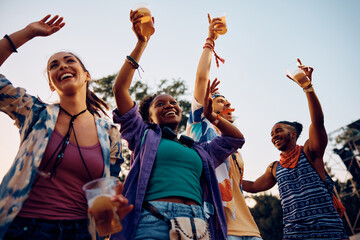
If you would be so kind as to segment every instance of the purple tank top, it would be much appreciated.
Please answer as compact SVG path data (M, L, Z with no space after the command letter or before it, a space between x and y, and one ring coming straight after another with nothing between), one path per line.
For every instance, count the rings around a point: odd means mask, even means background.
M18 216L32 218L37 218L53 220L64 220L87 219L87 202L82 187L86 183L91 180L81 159L77 145L70 142L65 150L63 160L60 166L57 168L56 173L51 179L37 175L38 180L31 190L28 197L23 206ZM102 177L104 165L100 143L89 147L80 147L81 153L92 178L94 179ZM53 164L55 159L53 159L45 170L43 170L45 166L61 141L63 136L55 129L50 139L44 154L40 167L44 172L49 172Z

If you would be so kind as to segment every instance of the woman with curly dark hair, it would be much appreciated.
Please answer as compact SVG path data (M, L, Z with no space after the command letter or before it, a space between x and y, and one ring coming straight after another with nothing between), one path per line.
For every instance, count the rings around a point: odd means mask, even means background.
M117 108L114 112L114 122L121 123L121 135L127 142L132 154L130 164L131 168L124 185L124 195L135 208L123 221L123 231L113 235L111 239L169 239L169 227L172 231L174 225L168 224L177 221L179 217L184 217L193 223L192 233L209 237L219 240L226 239L227 235L226 223L219 189L215 174L215 167L219 165L232 153L242 146L244 142L243 134L233 125L212 111L212 101L208 94L216 88L216 84L208 84L207 93L204 100L204 114L207 119L217 125L223 134L209 143L200 144L184 136L177 138L178 129L181 118L181 109L174 98L167 94L154 95L142 101L139 112L128 91L139 60L148 43L149 37L142 35L140 28L142 14L137 11L131 11L130 16L133 26L133 30L137 36L138 41L132 53L128 56L117 77L113 88L116 100ZM181 229L184 230L181 222L178 222ZM193 219L201 219L200 223Z

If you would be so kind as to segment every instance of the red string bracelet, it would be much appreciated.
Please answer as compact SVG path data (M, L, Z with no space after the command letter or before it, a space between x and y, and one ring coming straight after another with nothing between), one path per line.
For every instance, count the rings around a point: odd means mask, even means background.
M216 63L218 68L219 68L219 59L224 65L225 59L222 58L218 56L214 49L214 46L209 43L205 43L204 47L202 48L205 49L203 48L208 48L212 50L215 56Z

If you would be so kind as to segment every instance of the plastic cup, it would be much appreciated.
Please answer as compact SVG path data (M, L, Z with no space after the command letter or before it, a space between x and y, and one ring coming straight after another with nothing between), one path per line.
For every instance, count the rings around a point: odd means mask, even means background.
M116 194L116 190L118 183L118 179L114 177L108 177L106 178L101 178L93 180L85 184L83 187L87 200L89 209L91 210L91 213L95 220L98 233L102 237L108 236L110 234L122 231L122 225L117 213L118 204L111 201L110 198Z
M141 23L140 27L142 36L149 38L155 31L155 29L153 25L153 22L151 13L149 5L145 3L138 3L133 7L133 11L137 10L139 13L144 15L141 19Z
M220 35L224 35L227 31L226 18L226 14L225 12L217 11L216 11L211 14L210 12L210 16L212 19L217 18L221 19L221 21L224 25L221 26L217 24L216 26L215 24L215 28L219 29L216 32Z
M299 67L299 63L297 62L293 62L287 67L286 72L291 78L303 88L305 88L311 83L310 79L306 76L305 72L300 68Z

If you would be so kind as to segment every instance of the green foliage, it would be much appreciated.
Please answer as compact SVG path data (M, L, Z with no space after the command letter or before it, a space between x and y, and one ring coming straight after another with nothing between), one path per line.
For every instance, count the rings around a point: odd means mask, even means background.
M250 210L259 229L262 237L265 240L282 240L283 225L283 221L281 203L277 197L270 195L263 194L265 195L256 195L252 197L256 202L256 205L252 208Z

